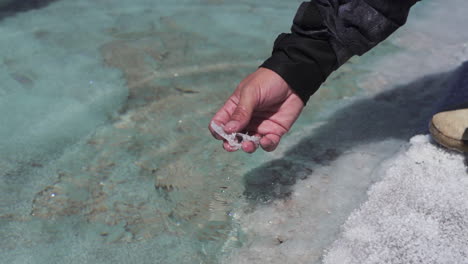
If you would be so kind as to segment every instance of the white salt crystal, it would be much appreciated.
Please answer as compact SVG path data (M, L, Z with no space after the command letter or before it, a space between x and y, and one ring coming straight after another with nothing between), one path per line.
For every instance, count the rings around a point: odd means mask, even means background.
M257 147L259 145L260 137L256 136L251 136L247 134L241 133L234 133L228 134L224 131L224 127L222 124L221 126L216 124L215 122L211 122L210 126L216 133L222 137L228 142L230 146L236 149L240 149L244 141L250 141L254 143ZM240 137L243 139L239 142L238 138Z

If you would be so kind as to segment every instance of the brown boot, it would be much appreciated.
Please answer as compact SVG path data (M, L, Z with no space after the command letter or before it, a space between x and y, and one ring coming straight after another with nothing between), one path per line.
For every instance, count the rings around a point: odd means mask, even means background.
M450 149L456 150L462 152L468 152L468 108L456 110L443 112L434 115L430 123L429 128L430 132L435 140L440 144Z

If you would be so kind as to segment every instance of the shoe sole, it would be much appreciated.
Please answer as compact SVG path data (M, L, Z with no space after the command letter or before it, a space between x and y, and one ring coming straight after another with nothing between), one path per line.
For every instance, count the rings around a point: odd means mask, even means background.
M430 123L429 130L432 136L435 140L436 142L445 147L454 150L465 153L468 152L468 143L465 141L461 140L457 140L446 136L439 131L435 126L432 121Z

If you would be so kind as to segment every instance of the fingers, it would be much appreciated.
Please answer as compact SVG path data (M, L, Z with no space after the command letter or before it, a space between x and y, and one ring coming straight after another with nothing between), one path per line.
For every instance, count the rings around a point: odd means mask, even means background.
M211 123L213 122L216 124L221 126L224 125L230 120L231 116L235 109L237 105L236 100L233 94L226 102L218 111L213 117L208 125L209 130L214 138L219 139L217 140L222 140L223 138L218 135L211 127Z
M263 137L262 137L260 141L260 145L265 151L270 152L274 150L275 150L279 143L281 138L280 136L273 134L268 134Z
M251 153L255 152L258 147L255 143L250 141L247 141L242 143L242 150L247 153Z
M211 121L210 122L208 126L208 128L211 134L215 139L219 140L223 140L223 138L216 132L215 132L211 126L212 121L213 122L218 125L220 125L220 122L217 122L213 120Z
M232 133L240 131L246 127L249 123L253 112L255 107L256 101L255 90L245 87L241 92L239 102L237 106L231 116L230 121L226 123L224 130L228 133Z
M223 142L223 147L226 151L230 152L234 152L238 150L237 148L233 147L230 145L228 145L230 144L226 141Z
M243 141L242 144L241 148L244 152L248 153L252 153L255 152L258 147L254 142L248 141ZM233 152L238 150L238 148L234 147L233 147L226 141L223 142L223 147L226 151L231 152Z
M274 151L277 147L281 139L281 137L277 135L273 134L267 134L260 139L260 145L262 149L268 152ZM246 141L242 143L242 147L241 148L244 152L248 153L252 153L256 151L257 150L259 146L254 143L255 142L250 141ZM223 143L223 147L226 151L231 152L232 152L239 150L235 147L230 146L228 142L224 141Z

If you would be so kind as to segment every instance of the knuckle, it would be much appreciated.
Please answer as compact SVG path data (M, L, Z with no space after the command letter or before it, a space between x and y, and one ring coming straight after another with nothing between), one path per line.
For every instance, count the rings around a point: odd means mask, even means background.
M234 112L232 116L232 119L237 120L242 120L248 117L249 115L248 110L241 106L238 106Z

